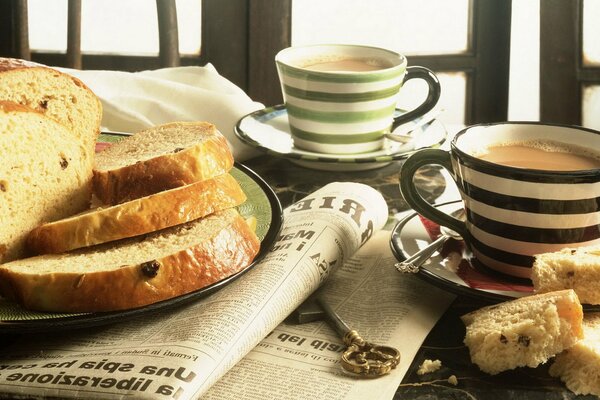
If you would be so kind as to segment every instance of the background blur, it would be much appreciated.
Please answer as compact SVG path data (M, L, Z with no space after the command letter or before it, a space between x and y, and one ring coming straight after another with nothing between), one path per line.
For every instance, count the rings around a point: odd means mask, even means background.
M540 120L540 78L545 79L540 73L540 45L544 34L540 34L541 0L499 0L509 4L509 15L498 15L496 23L506 27L509 40L489 36L484 44L472 42L480 38L475 29L485 29L473 25L477 10L486 0L370 0L368 4L360 0L291 0L290 21L272 21L267 14L261 23L289 23L292 45L323 43L352 43L384 47L407 55L410 64L430 63L442 82L441 119L450 124L472 123L468 109L469 90L477 90L477 83L469 83L469 74L479 66L476 62L480 50L498 54L497 64L507 63L508 77L507 120ZM81 49L83 53L96 54L157 55L159 46L158 41L155 3L147 0L82 0L82 17ZM29 0L29 40L32 51L64 53L66 47L67 0ZM208 31L201 26L210 16L202 14L213 11L218 6L206 7L207 1L193 0L176 0L180 51L182 56L202 54L203 33ZM600 20L600 0L581 0L581 68L600 66L600 24L592 22ZM580 98L562 99L569 102L581 102L581 125L600 129L600 86L596 83L582 82ZM421 100L423 88L410 81L402 91L401 106L408 106ZM213 55L220 47L225 51L234 45L225 32L221 43L214 36L217 31L210 31ZM243 0L222 0L223 7L251 7ZM255 98L260 95L247 90L251 97L264 103L276 101L274 95ZM473 64L460 65L466 54L475 54ZM238 79L232 74L231 79L245 90L252 85ZM491 72L486 79L504 79L501 73ZM234 29L226 26L237 22L224 20L222 24L223 31ZM226 76L230 66L214 65ZM497 105L504 106L500 95ZM231 58L230 64L239 61Z

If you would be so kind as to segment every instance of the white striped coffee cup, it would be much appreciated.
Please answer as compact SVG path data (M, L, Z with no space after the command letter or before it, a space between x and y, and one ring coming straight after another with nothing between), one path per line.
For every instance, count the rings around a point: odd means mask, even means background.
M423 67L414 66L408 67L405 56L388 50L373 47L353 45L312 45L287 48L279 52L275 58L289 121L291 135L296 147L309 151L332 154L353 154L379 150L383 145L384 136L400 124L410 121L425 114L437 104L441 91L438 79L433 72ZM424 102L413 110L394 118L399 91L405 81L416 78L425 80L428 85L428 95Z
M468 127L457 134L451 143L451 150L427 149L411 155L402 166L400 176L401 191L408 204L424 217L455 230L462 234L478 262L500 273L528 279L535 254L557 251L566 247L576 247L600 244L600 132L580 127L524 122L507 122ZM587 158L593 161L587 169L569 170L563 168L552 170L510 166L482 159L481 154L497 145L550 143L549 147ZM419 167L428 164L439 164L448 170L458 186L466 213L466 222L460 221L431 206L417 192L412 178ZM559 160L551 153L546 153L547 161Z

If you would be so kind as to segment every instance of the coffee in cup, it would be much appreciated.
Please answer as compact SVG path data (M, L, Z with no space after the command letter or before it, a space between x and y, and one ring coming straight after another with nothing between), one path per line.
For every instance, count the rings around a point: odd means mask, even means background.
M457 134L451 142L450 151L435 149L420 150L409 157L400 169L400 189L407 203L424 217L459 232L464 238L478 262L496 271L518 277L529 278L535 255L559 250L566 247L576 247L600 244L600 132L580 127L521 122L507 122L468 127ZM447 169L459 188L467 218L464 222L447 215L428 203L419 195L412 178L419 167L436 163Z
M275 58L289 121L290 131L295 147L314 152L332 154L353 154L374 151L382 148L385 135L401 124L411 121L431 110L438 102L441 91L439 81L433 72L426 68L417 66L407 66L407 59L403 55L381 48L353 45L312 45L287 48L279 52ZM417 107L394 118L400 88L408 79L423 79L428 85L428 97Z

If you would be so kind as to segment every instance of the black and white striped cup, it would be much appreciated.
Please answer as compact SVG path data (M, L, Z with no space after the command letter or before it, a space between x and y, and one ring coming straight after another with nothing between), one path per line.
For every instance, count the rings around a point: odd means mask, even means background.
M582 149L597 157L600 152L600 132L580 127L523 122L505 122L495 124L471 126L459 132L451 142L450 151L438 149L428 149L419 151L410 156L401 167L400 178L400 189L407 203L421 215L441 225L449 227L463 235L475 258L484 265L496 271L516 277L529 278L535 254L560 250L566 247L578 247L600 243L600 169L556 171L515 167L489 162L476 157L482 149L501 144L538 141L549 141L564 144L566 148ZM412 178L419 167L429 164L437 164L447 169L458 186L466 213L466 222L461 221L442 212L425 201L418 193Z
M427 68L418 66L407 66L406 56L388 50L369 46L324 44L285 48L277 54L275 59L288 116L291 136L296 147L306 150L321 153L352 154L368 152L380 149L384 142L384 136L398 126L424 115L436 105L440 97L441 87L435 74ZM394 117L399 92L403 83L410 79L422 79L428 84L428 94L423 102L414 109ZM341 66L348 61L366 64L368 69L351 70L349 65ZM315 65L326 63L333 69L314 70ZM336 63L340 69L331 67Z

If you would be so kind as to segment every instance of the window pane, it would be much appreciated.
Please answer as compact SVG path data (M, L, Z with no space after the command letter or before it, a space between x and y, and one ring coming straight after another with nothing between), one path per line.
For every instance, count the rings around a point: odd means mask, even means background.
M155 2L146 0L105 0L101 1L82 1L82 39L81 46L82 52L154 55L158 54L159 45L158 36L158 26ZM67 0L28 0L30 48L38 50L66 52L67 31ZM180 50L181 54L198 54L200 47L200 31L201 3L196 0L177 0L178 25Z
M453 125L464 125L465 121L466 87L466 74L462 72L457 72L453 73L437 73L442 89L440 100L437 107L442 111L438 119L448 126ZM427 92L427 84L421 80L413 79L406 82L406 84L402 87L398 104L399 108L410 109L415 108L425 99Z
M584 0L583 7L583 63L587 65L600 65L600 41L597 40L600 36L600 26L598 22L600 19L600 0Z
M292 45L324 43L345 43L369 45L387 48L400 53L412 55L421 54L448 54L465 52L468 48L469 0L440 1L436 0L370 0L366 7L364 0L292 0Z
M582 124L583 126L595 129L600 129L600 114L597 112L600 108L600 85L592 85L588 86L584 86L583 90L582 105Z

